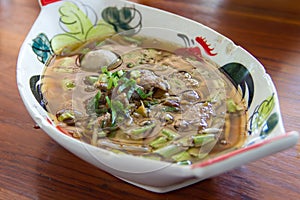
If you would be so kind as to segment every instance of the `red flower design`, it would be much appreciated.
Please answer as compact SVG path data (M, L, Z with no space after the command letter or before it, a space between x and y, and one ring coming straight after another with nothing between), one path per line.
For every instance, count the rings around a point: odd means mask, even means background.
M43 6L45 6L52 3L59 1L61 0L40 0L40 4Z
M217 53L213 53L211 52L215 49L213 48L208 47L211 45L208 44L206 39L202 37L196 37L195 39L197 43L198 43L202 46L205 51L209 56L213 56L217 55Z

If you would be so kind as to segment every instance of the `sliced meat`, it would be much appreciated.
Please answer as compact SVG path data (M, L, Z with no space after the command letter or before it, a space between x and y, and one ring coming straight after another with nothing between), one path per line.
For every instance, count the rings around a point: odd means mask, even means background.
M137 82L138 85L142 86L145 90L149 90L152 88L157 88L164 91L168 91L170 88L170 87L167 81L158 76L153 72L149 70L143 69L142 69L138 71L140 71L140 75L141 75Z

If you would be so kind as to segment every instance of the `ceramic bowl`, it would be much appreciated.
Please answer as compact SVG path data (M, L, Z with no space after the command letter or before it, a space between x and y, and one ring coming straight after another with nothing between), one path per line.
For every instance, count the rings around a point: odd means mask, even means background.
M234 168L277 152L291 147L297 143L298 137L298 132L286 133L282 121L276 89L270 77L265 71L264 67L254 57L241 47L236 45L229 39L206 26L191 20L160 10L129 2L118 0L73 0L69 1L51 0L40 0L41 11L32 28L28 34L21 48L17 65L17 83L21 97L29 113L39 126L52 138L62 146L82 159L123 180L144 189L160 193L174 190L217 175ZM236 84L241 88L249 107L248 128L248 135L247 139L241 148L201 162L185 166L128 155L120 155L82 142L62 133L59 127L51 119L48 113L40 103L38 90L40 78L47 60L59 49L66 46L83 42L94 37L105 37L110 34L128 30L132 28L138 29L152 27L177 31L157 33L154 37L163 38L183 45L187 48L194 48L201 52L202 56L213 61L222 67L235 65L246 70L248 78L236 80ZM100 26L113 25L114 29L104 30Z

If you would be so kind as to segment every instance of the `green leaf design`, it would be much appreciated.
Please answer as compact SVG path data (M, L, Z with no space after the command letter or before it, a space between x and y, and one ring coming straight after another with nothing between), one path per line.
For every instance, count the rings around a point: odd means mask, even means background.
M51 41L51 45L53 52L57 55L67 55L72 53L76 49L82 45L87 41L96 39L100 42L112 35L116 33L113 26L109 24L102 20L100 20L95 24L93 24L86 14L75 4L71 2L66 2L59 8L60 18L60 22L65 33L59 34L54 36Z
M276 126L278 124L279 118L279 117L277 113L273 113L268 119L264 125L261 131L260 136L263 138L267 137Z
M33 52L37 55L38 60L44 64L46 63L49 58L53 55L53 51L52 53L50 42L48 38L44 33L40 33L37 37L33 39L32 48Z
M100 20L97 24L97 25L90 28L87 33L86 38L87 39L98 39L103 40L112 35L116 33L115 32L112 26L108 24L102 20Z
M270 114L274 107L275 106L274 95L272 95L272 96L265 100L258 109L259 117L257 119L257 123L259 127L262 125Z
M57 55L61 54L64 55L65 55L73 51L81 45L83 44L83 42L77 38L71 35L67 34L58 34L60 35L56 35L51 41L51 45L53 52Z
M250 118L250 131L252 132L262 126L263 124L267 119L271 113L275 105L275 101L274 94L273 95L264 100L260 105L256 107L254 111L252 116Z
M142 16L140 12L137 9L129 7L124 7L120 9L116 7L108 7L103 10L102 15L103 20L112 25L113 25L114 28L116 32L126 31L135 28L140 29L142 25L141 20L142 20ZM135 19L136 19L137 23L133 25L129 24Z
M59 12L61 16L60 18L60 22L64 24L68 30L66 32L69 34L76 36L76 38L80 40L84 40L86 34L90 28L93 25L91 21L87 16L87 15L80 10L74 3L68 2L66 2L60 7Z

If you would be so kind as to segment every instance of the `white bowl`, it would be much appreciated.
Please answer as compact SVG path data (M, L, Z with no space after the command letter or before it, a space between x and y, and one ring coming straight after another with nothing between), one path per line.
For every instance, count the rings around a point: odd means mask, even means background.
M52 138L61 145L82 159L119 178L135 185L154 192L165 192L177 189L219 174L249 162L291 147L297 143L299 136L297 132L286 133L282 122L276 90L269 75L265 72L264 68L255 58L242 48L236 45L232 41L211 29L201 24L167 12L126 1L116 0L74 0L70 2L40 0L41 12L25 40L21 48L17 65L17 82L20 94L29 113L39 126ZM231 63L238 63L248 71L254 83L254 88L246 83L245 91L245 98L249 103L249 117L248 121L249 135L243 146L239 149L205 161L185 166L147 159L130 155L120 155L82 142L64 134L60 130L50 119L48 114L35 97L37 82L44 69L44 64L47 60L56 50L65 45L91 38L96 34L100 36L125 29L115 24L115 30L99 31L99 27L95 24L100 20L101 24L117 22L105 17L108 10L121 13L123 8L131 13L121 19L131 27L139 28L152 27L164 28L177 31L172 34L167 31L168 35L157 33L156 37L165 39L200 50L202 55L221 66ZM62 14L70 14L74 12L78 16L69 16L76 24L65 26ZM75 27L80 20L83 25ZM79 28L81 32L74 34ZM103 15L105 20L102 20Z

